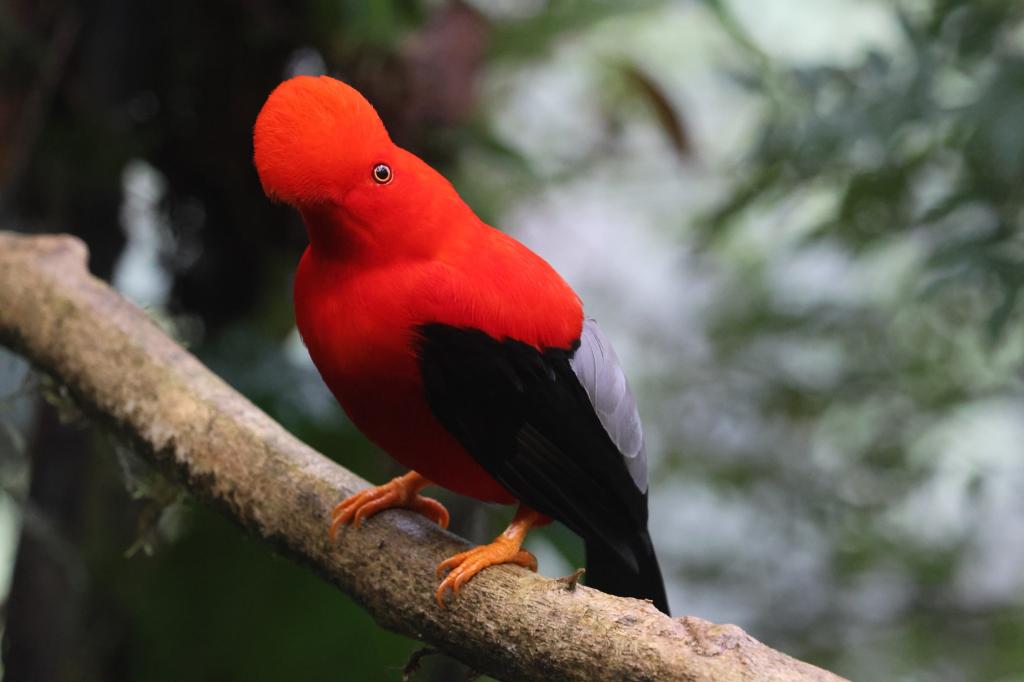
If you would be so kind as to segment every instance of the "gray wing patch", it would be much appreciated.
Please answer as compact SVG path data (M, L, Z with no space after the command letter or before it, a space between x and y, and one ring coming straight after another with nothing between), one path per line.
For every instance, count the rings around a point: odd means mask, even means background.
M634 397L620 363L611 345L595 321L588 318L584 322L579 346L570 361L570 365L587 394L600 422L624 458L629 472L640 492L646 492L648 485L647 460L642 427Z

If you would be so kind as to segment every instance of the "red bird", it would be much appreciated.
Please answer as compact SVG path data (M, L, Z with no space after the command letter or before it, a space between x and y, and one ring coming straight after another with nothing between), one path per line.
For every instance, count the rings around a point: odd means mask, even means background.
M354 89L329 77L298 77L283 83L269 96L254 125L254 161L266 195L296 207L307 226L310 243L299 264L293 289L297 326L319 372L354 424L371 440L412 471L381 486L359 492L336 506L330 532L394 506L412 509L447 527L448 513L441 504L418 493L432 483L486 502L520 503L512 523L494 542L456 555L438 565L438 578L449 570L435 593L440 605L448 588L456 593L474 575L490 565L511 562L536 570L536 559L520 547L529 529L557 519L585 539L588 585L618 595L650 599L662 611L669 612L661 575L647 527L647 469L642 430L634 399L613 349L595 322L584 317L580 299L549 264L514 239L482 222L437 171L392 142L374 108Z

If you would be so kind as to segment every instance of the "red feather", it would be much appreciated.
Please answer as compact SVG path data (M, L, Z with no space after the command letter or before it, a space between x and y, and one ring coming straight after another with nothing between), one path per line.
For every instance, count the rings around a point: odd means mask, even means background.
M480 221L445 179L416 156L394 145L372 107L357 91L333 79L301 77L283 83L272 94L258 117L255 132L255 160L265 192L300 209L312 242L300 262L294 289L297 324L315 365L353 422L374 442L406 466L442 486L477 499L508 503L514 500L435 419L426 402L415 352L417 327L430 323L476 328L498 339L513 338L539 348L570 348L580 335L584 316L579 298L549 264L512 238ZM390 167L393 179L384 185L374 179L373 168L382 162Z

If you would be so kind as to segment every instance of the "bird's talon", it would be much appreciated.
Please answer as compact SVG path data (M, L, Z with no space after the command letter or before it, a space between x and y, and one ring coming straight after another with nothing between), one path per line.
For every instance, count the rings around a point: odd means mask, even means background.
M379 512L391 508L406 508L420 513L446 528L449 520L448 512L439 502L419 495L418 491L428 484L427 480L413 471L378 487L361 490L342 501L333 508L329 537L333 542L341 526L352 523L357 529L361 527L364 521Z
M521 550L512 560L511 562L516 564L533 572L538 572L538 564L535 556L531 553L525 550Z
M441 504L434 499L418 496L412 500L409 508L414 511L430 519L446 530L448 526L450 518L447 509Z
M530 552L519 549L519 542L511 542L506 539L500 538L491 544L477 547L455 555L439 563L434 573L439 580L448 570L435 593L435 597L440 607L445 608L444 597L446 590L451 589L453 597L459 594L462 587L481 571L491 566L506 563L514 563L536 572L537 564L535 557Z

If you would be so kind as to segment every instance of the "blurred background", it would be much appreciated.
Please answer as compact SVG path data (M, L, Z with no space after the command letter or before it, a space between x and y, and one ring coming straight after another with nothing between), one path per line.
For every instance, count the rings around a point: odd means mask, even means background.
M653 463L652 524L675 612L738 624L768 644L857 680L1023 680L1024 676L1024 330L1019 296L1024 279L1024 4L997 0L641 0L630 3L572 0L339 0L140 3L132 0L0 2L0 228L32 232L72 232L89 243L92 269L153 315L206 363L302 439L374 482L400 471L358 435L322 385L294 330L289 285L306 237L296 215L265 200L251 164L251 126L264 99L278 81L298 73L329 73L358 87L375 104L396 140L442 170L483 218L522 239L561 270L614 340L638 394ZM0 354L0 593L3 597L3 674L9 680L398 680L417 643L382 630L353 603L142 466L132 453L75 414L62 391L11 354ZM582 562L582 550L568 532L548 528L527 540L547 576L565 575ZM460 533L481 542L500 530L512 514L442 493ZM430 656L411 679L462 679L458 665Z

